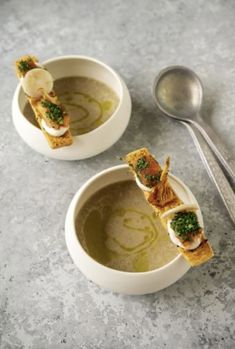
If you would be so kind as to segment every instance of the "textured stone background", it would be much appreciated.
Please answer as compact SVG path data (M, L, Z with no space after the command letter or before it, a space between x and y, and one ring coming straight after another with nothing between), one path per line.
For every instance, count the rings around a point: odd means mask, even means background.
M234 1L168 1L109 1L34 1L0 0L0 60L1 104L0 131L0 312L0 348L8 348L129 348L177 348L181 349L208 348L234 348L234 252L233 245L235 233L234 228L215 188L209 179L188 132L182 125L164 118L157 113L151 95L151 88L154 77L159 70L171 64L183 64L195 69L205 84L204 116L216 131L235 157L235 20L235 5ZM190 271L174 285L156 294L138 297L123 296L101 290L85 278L73 264L66 249L64 238L64 219L67 208L74 193L91 176L101 170L118 163L117 156L144 145L149 147L161 161L167 153L172 156L172 171L186 182L194 192L202 208L208 235L217 255L210 263ZM111 149L96 157L82 162L63 162L47 159L31 150L17 135L11 121L11 100L17 83L12 66L15 59L26 52L38 55L41 61L56 56L66 54L82 54L97 57L114 67L126 81L133 99L133 113L128 129L120 140Z

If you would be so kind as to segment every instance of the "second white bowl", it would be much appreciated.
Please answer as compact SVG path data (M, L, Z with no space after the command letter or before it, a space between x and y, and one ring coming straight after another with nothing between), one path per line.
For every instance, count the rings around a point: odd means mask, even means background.
M89 198L97 191L108 185L125 180L133 179L127 165L122 165L110 168L95 175L82 186L75 195L69 207L66 218L65 227L65 233L66 243L70 254L74 262L81 271L88 278L102 287L113 291L127 294L136 295L151 293L158 291L174 283L178 280L188 271L190 267L181 254L180 254L170 262L162 267L148 272L128 272L112 269L99 263L89 256L82 246L77 236L75 225L75 221L78 213ZM176 177L170 174L169 179L174 190L184 203L189 204L198 204L194 196L188 187ZM201 211L198 211L199 219L199 223L203 226Z

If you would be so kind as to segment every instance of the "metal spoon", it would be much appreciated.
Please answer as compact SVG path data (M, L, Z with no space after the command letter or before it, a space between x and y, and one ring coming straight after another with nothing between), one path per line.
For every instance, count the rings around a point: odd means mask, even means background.
M173 66L162 70L155 80L154 87L154 97L159 108L166 114L171 117L194 125L199 130L219 159L221 163L227 171L230 176L235 180L235 161L231 156L219 138L208 124L204 122L199 113L201 108L203 93L202 83L196 74L191 70L182 66Z
M198 150L202 160L210 177L215 184L224 203L233 222L235 225L235 195L228 181L220 167L215 157L210 149L200 134L199 131L189 124L184 122L182 122L188 129L191 135Z
M228 181L209 148L206 143L205 143L196 129L188 123L181 121L188 129L193 138L195 144L203 161L206 166L207 171L209 175L214 182L224 203L233 222L235 225L235 195ZM161 91L162 85L158 83L158 78L157 78L154 85L154 97L157 105L165 114L169 115L168 111L171 109L171 114L174 115L174 111L178 116L178 109L182 110L183 115L187 115L185 111L179 103L178 108L174 109L174 105L168 105L165 101L164 105L159 102L158 96L164 96L164 91ZM185 92L187 96L188 91L185 91ZM177 119L179 119L178 117L172 116ZM196 101L193 99L193 103Z

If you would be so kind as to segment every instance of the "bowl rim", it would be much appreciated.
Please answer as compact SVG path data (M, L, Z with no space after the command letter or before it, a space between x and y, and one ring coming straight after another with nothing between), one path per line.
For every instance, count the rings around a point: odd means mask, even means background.
M90 61L99 65L100 65L111 73L115 78L118 82L120 88L121 94L119 98L119 102L118 105L111 116L102 124L90 131L80 135L76 135L72 137L81 139L99 132L101 128L102 128L106 125L111 122L113 118L117 116L121 107L123 100L123 96L124 92L123 90L122 79L119 75L112 67L105 63L95 58L89 56L83 55L64 55L62 56L57 56L46 60L42 62L42 65L49 64L47 63L52 63L63 60L78 59ZM18 111L30 127L32 127L37 131L41 132L40 128L37 126L31 123L24 115L19 105L19 98L22 87L20 81L17 86L15 91L16 97L16 104Z
M123 165L118 165L110 167L96 174L87 180L78 190L75 194L70 204L66 217L66 223L70 224L69 230L71 228L73 236L76 240L77 244L76 248L79 248L80 252L81 252L95 265L99 268L103 269L105 271L111 272L117 275L127 275L132 277L139 276L155 274L159 272L160 273L170 267L175 263L180 260L185 260L180 252L179 254L168 263L159 268L154 269L149 271L141 272L135 272L123 271L108 267L100 263L91 257L85 250L79 240L77 236L75 222L76 218L75 213L77 205L81 196L90 185L90 184L106 174L111 172L129 168L129 166L125 164L121 164ZM169 172L169 177L175 180L185 189L187 193L191 196L191 192L187 186L177 177L170 173ZM66 236L67 224L66 224L65 231ZM188 265L188 269L190 269L190 265ZM68 216L70 212L70 218ZM69 220L71 221L67 222L68 218Z

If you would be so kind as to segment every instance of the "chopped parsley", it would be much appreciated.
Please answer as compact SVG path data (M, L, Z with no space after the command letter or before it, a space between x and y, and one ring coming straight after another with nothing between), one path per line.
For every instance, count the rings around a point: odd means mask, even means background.
M42 106L47 109L46 114L48 118L60 125L63 125L64 121L64 117L63 116L64 112L61 106L58 105L47 100L45 100L41 102Z
M177 236L184 241L189 240L190 240L190 235L194 235L200 228L197 218L197 216L194 212L190 212L185 211L176 213L170 224L171 227L174 231L176 235Z
M151 187L155 185L160 182L161 172L160 170L160 172L154 175L152 175L146 174L145 177L149 182L150 183L146 186L150 186Z
M149 162L144 155L143 157L139 158L136 163L135 170L140 181L142 182L142 180L140 177L142 174L148 183L146 184L148 187L152 187L158 183L159 183L161 175L161 170L154 174L142 173L140 172L150 167L150 163ZM150 169L145 172L151 172L151 169Z
M20 71L20 72L24 74L25 73L29 70L33 68L32 63L33 63L31 59L31 58L26 59L28 60L22 60L18 63L18 67Z
M136 171L140 171L147 168L148 166L149 168L149 164L146 160L146 157L145 156L143 157L138 159L136 165Z

